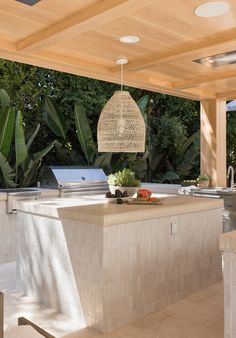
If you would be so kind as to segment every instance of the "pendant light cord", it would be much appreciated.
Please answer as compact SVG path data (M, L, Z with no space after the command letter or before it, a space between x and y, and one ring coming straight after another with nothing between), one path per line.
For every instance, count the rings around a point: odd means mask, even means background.
M121 91L123 91L123 80L124 70L124 66L122 62L121 67Z
M123 85L124 69L124 65L125 64L121 63L121 92L123 92ZM124 121L122 120L123 118L123 102L121 99L121 110L120 121ZM123 128L122 126L121 128Z

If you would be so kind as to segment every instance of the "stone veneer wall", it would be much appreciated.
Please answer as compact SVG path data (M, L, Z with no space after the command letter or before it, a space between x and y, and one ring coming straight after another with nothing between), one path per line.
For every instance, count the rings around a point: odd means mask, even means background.
M236 338L236 253L224 252L223 256L224 258L224 298L225 320L224 331L225 333L224 338Z
M157 311L169 304L211 284L222 279L221 256L218 246L219 236L222 230L222 210L221 209L156 219L143 222L108 227L104 227L103 260L104 271L103 280L103 321L101 327L102 331L109 331L126 324L152 312ZM177 222L178 230L177 235L171 235L171 221Z
M82 327L93 326L102 332L109 332L147 314L160 309L168 304L188 295L221 279L221 257L218 247L218 238L222 228L222 209L212 210L177 216L160 218L146 221L104 227L97 225L20 213L17 216L19 220L19 261L22 289L26 294L33 297L42 303L77 319ZM177 222L178 230L177 235L171 235L171 221Z
M7 214L6 211L6 200L0 200L0 264L9 263L7 262L15 261L16 259L16 215L12 214Z

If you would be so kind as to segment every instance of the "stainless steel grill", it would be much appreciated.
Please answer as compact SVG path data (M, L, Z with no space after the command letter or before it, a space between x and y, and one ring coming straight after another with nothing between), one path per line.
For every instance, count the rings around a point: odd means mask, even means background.
M81 195L96 194L101 194L106 193L109 189L106 176L104 172L101 168L88 167L74 166L48 166L43 169L40 180L40 187L44 188L53 189L58 189L60 192L60 196L64 196L66 194L76 193Z

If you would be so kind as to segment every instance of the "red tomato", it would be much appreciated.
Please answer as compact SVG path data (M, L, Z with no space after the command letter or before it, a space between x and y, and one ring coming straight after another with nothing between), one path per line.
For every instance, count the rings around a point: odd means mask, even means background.
M146 189L139 189L137 193L137 198L144 199L148 200L151 196L152 192L150 190Z

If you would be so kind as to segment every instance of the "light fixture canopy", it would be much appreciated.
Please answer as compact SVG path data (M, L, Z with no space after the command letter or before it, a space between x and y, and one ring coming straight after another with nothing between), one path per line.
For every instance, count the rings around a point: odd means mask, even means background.
M140 38L138 36L132 35L126 35L121 37L120 38L120 42L130 44L136 43L140 41Z
M204 3L196 8L195 11L195 15L200 17L207 18L215 17L223 15L227 13L230 9L229 3L220 1L216 1L214 2L210 2Z
M117 64L121 65L121 91L116 91L104 107L100 115L97 128L98 150L100 152L145 152L145 145L146 129L144 120L141 112L135 101L133 100L128 91L123 91L123 65L128 63L127 58L121 58L116 61Z
M116 60L116 64L121 65L129 64L128 63L128 59L123 57L124 58L120 58Z

